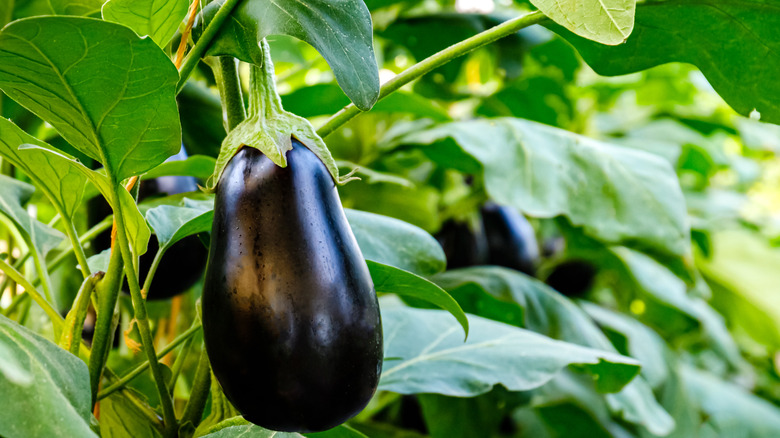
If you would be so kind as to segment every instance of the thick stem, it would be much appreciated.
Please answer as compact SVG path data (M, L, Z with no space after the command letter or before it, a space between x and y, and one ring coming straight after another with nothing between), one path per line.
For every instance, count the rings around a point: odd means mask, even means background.
M99 272L85 279L77 294L76 298L73 305L66 318L64 330L60 342L60 346L78 357L84 322L89 306L91 294L95 286L103 277L105 273Z
M134 268L133 256L128 243L122 209L118 207L114 213L116 226L117 243L123 259L135 315L141 337L141 343L149 361L153 377L156 384L162 407L165 430L164 437L175 437L177 432L177 425L172 400L155 351L144 299L141 294L138 278ZM119 198L121 191L125 189L120 184L115 184L113 193L114 205L120 206Z
M225 116L226 132L230 132L239 124L246 119L246 114L240 80L237 65L237 59L230 57L224 56L218 58L218 62L214 69L215 76L219 89L223 110Z
M98 400L102 399L123 388L131 381L149 367L149 361L147 360L125 375L108 387L102 390L98 396ZM163 357L182 343L189 339L201 329L201 325L199 321L196 321L192 327L180 335L166 347L160 350L158 354L158 359Z
M403 86L454 59L495 41L510 35L526 27L540 23L547 18L542 12L536 11L525 15L512 19L451 46L433 55L414 65L383 84L380 90L379 100L398 90ZM317 132L323 138L328 135L362 112L353 104L349 104L331 117Z
M261 115L267 119L271 119L274 115L279 114L284 112L281 99L276 88L276 81L273 61L271 57L270 46L265 38L260 42L260 46L263 53L263 66L252 65L250 85L252 88L250 94L250 106L249 111L251 115Z
M210 365L205 347L205 345L203 345L192 387L190 398L187 403L181 421L182 424L189 422L195 427L199 425L209 393L211 385L211 372Z
M110 349L114 332L113 320L123 276L122 258L118 250L112 250L107 271L103 281L98 285L97 292L98 301L97 316L93 338L92 349L89 364L90 380L93 405L97 400L97 394L101 377Z
M230 15L235 7L242 1L240 0L226 0L207 27L203 32L198 41L187 56L180 70L180 79L177 88L177 93L180 92L192 72L204 54L219 31L222 25Z

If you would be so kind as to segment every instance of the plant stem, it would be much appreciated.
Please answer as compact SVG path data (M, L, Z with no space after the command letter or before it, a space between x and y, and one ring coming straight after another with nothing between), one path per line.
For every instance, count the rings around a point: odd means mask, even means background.
M34 245L31 238L25 234L25 240L33 259L36 270L38 274L38 278L43 288L46 299L56 308L57 306L53 298L50 279L44 263L43 262L40 253Z
M171 397L154 349L153 341L144 299L141 294L138 278L134 268L133 256L128 243L122 208L120 207L114 213L116 228L116 242L122 255L134 310L134 315L137 322L141 338L141 342L148 359L154 380L156 384L162 407L165 430L164 437L174 437L177 432L177 425ZM115 205L120 206L119 199L122 190L126 190L119 184L114 184L113 196Z
M403 86L454 59L495 41L510 35L524 28L544 21L547 17L539 10L505 22L453 45L417 63L383 84L380 90L379 100L395 92ZM354 104L350 103L330 118L317 132L323 138L328 135L362 112Z
M146 276L142 291L143 296L144 300L148 296L153 278L158 268L165 251L165 248L159 248L155 255L152 263Z
M131 381L149 367L149 361L147 360L125 375L108 387L103 389L98 395L97 399L100 400L123 388ZM166 347L160 350L158 354L158 358L161 358L177 347L183 342L189 339L201 329L201 325L199 321L196 321L189 329L180 335Z
M171 377L169 381L169 387L171 391L172 397L175 391L175 386L190 349L191 348L193 339L191 337L187 339L179 352L173 365L171 368ZM161 356L160 359L164 359Z
M64 227L67 235L71 243L72 250L74 252L81 271L85 279L89 277L91 274L83 247L73 223L70 218L65 218L65 223ZM50 269L54 269L53 264Z
M44 311L49 317L55 329L55 333L59 333L62 329L64 323L63 319L55 309L51 305L20 272L15 269L0 257L0 270L7 276L19 285L21 285L30 296Z
M240 0L226 0L220 8L212 20L203 32L198 41L187 56L180 70L180 79L177 88L177 94L180 92L192 72L202 57L206 52L212 41L217 34L223 24L230 15L235 7L242 1Z
M214 69L215 76L219 89L226 125L226 132L230 132L239 124L246 119L246 115L240 79L237 67L237 59L226 56L218 57L218 62Z
M66 318L64 331L61 337L60 346L78 357L80 343L84 322L89 306L91 294L96 284L103 278L104 274L99 272L86 278L79 290L73 305L68 313Z
M190 398L187 403L181 419L182 424L189 422L195 427L199 425L209 393L211 385L211 372L210 365L206 350L203 344L191 391Z
M96 321L89 366L92 401L93 405L97 400L97 396L100 380L110 349L115 328L113 324L113 316L115 311L123 276L122 258L118 250L112 249L108 268L104 279L99 285L97 289L98 304Z

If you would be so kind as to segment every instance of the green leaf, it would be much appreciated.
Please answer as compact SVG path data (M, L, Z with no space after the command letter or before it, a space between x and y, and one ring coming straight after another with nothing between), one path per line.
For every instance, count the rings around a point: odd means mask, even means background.
M100 432L102 438L122 438L126 437L141 438L158 438L162 436L155 426L143 412L141 412L140 408L121 395L121 393L116 393L100 401Z
M159 47L165 47L176 32L179 26L187 14L189 4L189 0L109 0L102 6L102 15L104 20L119 23L131 28L140 36L149 35Z
M496 267L475 267L450 271L434 276L433 280L451 294L467 312L479 313L498 320L517 325L551 337L575 344L610 352L618 352L607 338L581 308L543 283L513 270ZM654 434L664 435L674 428L674 421L657 402L650 387L643 378L636 378L618 393L605 395L611 411L629 422L641 425Z
M53 15L63 15L86 16L99 12L104 0L47 0L51 9Z
M612 341L622 353L639 360L642 364L642 374L653 388L658 388L665 382L669 374L669 367L667 363L668 350L664 341L656 332L627 315L621 314L589 302L583 301L579 304L587 313L593 319L609 334Z
M464 155L474 157L476 168L458 169L471 172L483 168L486 191L497 203L514 206L530 216L547 218L563 215L575 226L581 226L588 235L606 242L629 242L667 254L678 256L688 253L690 249L685 203L676 174L668 163L655 155L608 144L559 129L520 119L500 118L450 123L402 137L397 144L413 144L430 145L423 150L444 167Z
M182 207L167 205L161 205L150 209L146 213L146 220L155 232L160 246L160 250L165 251L181 239L194 234L210 231L212 227L213 217L213 209L206 210L188 207Z
M440 245L430 234L415 226L394 218L352 209L345 209L346 216L364 257L368 260L395 267L422 276L430 275L443 271L446 265L445 255Z
M14 356L14 352L12 348L5 343L7 342L0 338L0 373L9 383L21 386L28 386L33 383L33 376L28 370L24 368L18 358Z
M13 22L0 31L0 88L10 97L52 125L68 143L89 157L103 163L112 178L117 181L149 170L177 152L181 146L181 131L174 91L179 74L164 52L149 39L141 39L129 29L121 25L88 18L72 17L36 17Z
M716 436L742 436L754 438L772 438L780 435L780 410L774 405L746 391L740 386L721 380L716 376L704 370L684 367L681 374L685 385L695 401L699 404L704 417L708 418L707 423L717 431L722 430L738 430L740 435L723 435L719 434Z
M13 361L22 365L26 373L32 376L33 384L20 384L16 381L7 379L5 373L0 373L0 435L5 437L46 438L58 436L81 437L98 437L90 428L91 406L87 365L83 361L36 334L0 314L0 340L9 352L6 361Z
M531 0L532 4L541 10L545 15L558 24L578 35L601 44L614 45L623 43L630 35L634 26L634 19L636 4L636 0L584 0L568 2L562 2L554 0Z
M18 230L28 236L39 253L44 256L66 238L62 233L42 223L31 217L22 205L28 202L35 190L33 186L4 175L0 175L0 213L12 221Z
M686 284L666 267L648 256L626 248L612 248L611 250L626 267L633 284L629 286L631 290L639 292L639 296L644 299L648 309L641 317L662 333L674 334L674 328L680 328L692 324L700 326L704 336L712 343L713 348L734 365L740 365L741 359L738 347L728 331L722 318L702 299L688 294ZM673 322L682 318L682 322Z
M135 255L139 256L145 253L151 233L142 214L139 210L132 195L126 190L122 189L119 196L119 200L124 213L124 217L126 224L126 234L131 247ZM84 175L100 192L109 202L113 209L117 208L111 201L113 197L112 185L107 176L100 172L94 171L86 167L76 159L63 152L49 146L26 144L20 149L38 150L48 155L50 161L55 162L57 166L69 166Z
M410 272L390 266L368 260L367 263L376 291L382 293L389 293L423 300L449 312L460 323L467 339L469 330L468 320L460 306L450 295L435 284Z
M376 61L373 49L371 16L362 0L344 0L337 2L322 0L302 2L291 0L278 0L273 2L259 1L245 1L240 3L222 27L219 35L210 46L208 54L233 56L243 61L263 65L263 55L258 46L261 40L270 35L288 35L307 42L320 52L330 66L340 86L357 107L365 111L371 108L378 99L380 85ZM225 0L216 0L204 9L205 23L209 22Z
M301 438L305 437L320 438L365 438L365 435L345 425L341 425L324 432L302 434L291 432L278 432L270 430L254 425L238 425L224 428L218 431L203 436L210 438Z
M707 0L692 2L673 0L643 2L637 7L634 32L622 45L611 47L604 46L576 36L556 26L550 27L575 46L589 65L599 74L609 76L628 74L669 62L683 62L693 64L701 70L718 94L740 114L747 115L754 109L760 112L765 122L780 123L780 84L775 79L775 72L780 70L780 22L779 3L775 0L750 1L734 0Z
M156 167L144 175L144 179L150 179L162 176L192 176L204 180L211 176L214 170L216 160L212 157L201 155L193 155L183 160L167 161Z
M618 391L639 373L639 363L626 357L554 340L532 332L476 316L469 316L470 333L468 341L464 342L459 334L461 326L445 311L402 308L383 309L382 315L385 338L385 362L379 389L405 394L420 393L433 393L462 397L474 396L487 392L496 384L501 384L511 391L529 390L543 385L568 366L572 365L582 368L593 375L601 391Z
M37 187L41 189L64 217L71 219L80 204L87 180L85 176L68 165L58 160L52 159L50 155L40 150L30 149L19 151L19 147L24 144L31 144L51 148L43 142L29 135L8 120L0 117L0 155L25 173Z
M728 320L733 329L747 333L755 340L773 349L780 348L780 299L777 294L766 292L775 290L780 281L780 251L768 244L760 235L740 230L728 230L718 232L712 236L714 250L711 259L697 257L697 265L713 289L713 304Z

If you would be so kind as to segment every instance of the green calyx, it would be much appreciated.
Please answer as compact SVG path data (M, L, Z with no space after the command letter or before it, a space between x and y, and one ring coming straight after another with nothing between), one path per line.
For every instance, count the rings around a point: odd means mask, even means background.
M292 149L292 137L294 137L317 155L324 164L337 184L342 185L356 178L351 173L340 177L338 167L327 146L308 120L284 110L275 83L274 68L267 41L262 39L261 48L264 57L262 66L253 65L251 71L249 116L227 135L222 144L213 175L208 179L207 190L214 190L224 169L235 154L244 146L252 147L258 149L280 167L287 167L286 152Z

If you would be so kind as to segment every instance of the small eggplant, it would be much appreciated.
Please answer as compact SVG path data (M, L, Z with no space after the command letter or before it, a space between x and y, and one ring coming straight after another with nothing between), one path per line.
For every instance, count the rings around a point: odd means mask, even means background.
M272 430L306 432L327 430L353 417L365 407L377 388L383 359L382 331L378 302L368 268L344 214L334 181L323 163L312 151L293 138L292 149L287 154L287 167L281 168L255 148L243 147L229 162L217 184L210 252L203 294L203 328L206 347L213 371L227 397L248 421Z
M182 239L167 250L158 267L147 297L148 300L166 299L185 292L200 279L206 266L207 250L196 235ZM194 177L184 176L164 176L153 179L142 180L139 189L138 202L156 197L174 195L198 190L198 183ZM88 208L88 221L91 227L112 213L110 206L101 196L91 199ZM139 280L142 285L147 275L159 246L156 236L152 235L149 242L147 252L139 258ZM110 230L102 233L93 240L93 246L97 253L110 247ZM179 153L171 157L166 161L178 161L188 158L183 146ZM130 293L126 282L123 287L124 293Z
M511 268L532 276L535 275L536 264L539 258L539 249L534 230L526 218L513 208L492 203L487 203L482 208L482 217L489 250L489 264Z

